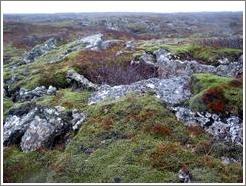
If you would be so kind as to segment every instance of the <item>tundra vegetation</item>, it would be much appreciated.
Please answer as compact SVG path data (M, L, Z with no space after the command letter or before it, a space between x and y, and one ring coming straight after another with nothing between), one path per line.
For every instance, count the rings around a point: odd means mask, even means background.
M205 183L241 183L243 179L243 54L242 46L243 24L243 12L232 12L228 13L188 13L166 14L138 13L110 13L106 14L92 13L41 15L3 15L3 22L3 128L3 182L14 183L86 183L93 182L103 183L107 182L114 183L126 182L135 183L173 183L182 182Z

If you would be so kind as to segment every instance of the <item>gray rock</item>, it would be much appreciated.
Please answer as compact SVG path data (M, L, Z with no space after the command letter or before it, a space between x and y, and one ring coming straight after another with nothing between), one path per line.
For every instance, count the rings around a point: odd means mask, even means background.
M45 86L40 86L42 87L36 87L36 88L32 90L28 90L24 88L21 88L19 91L19 93L17 97L16 98L17 100L24 101L29 101L39 97L41 97L45 95L53 95L55 94L57 89L55 87L51 86L50 85L48 89L47 90Z
M125 45L126 45L125 48L129 50L133 50L135 47L135 46L133 41L127 41Z
M180 107L175 107L171 109L176 112L175 114L178 120L182 121L185 124L189 126L192 125L197 124L203 127L207 132L211 134L217 139L221 139L227 141L231 141L237 144L243 144L243 130L242 121L236 116L231 116L227 118L222 118L215 114L207 113L194 112L189 109L190 108Z
M19 143L23 151L33 151L43 147L48 148L52 146L55 138L64 134L68 132L73 129L76 131L85 120L87 114L81 113L77 111L73 111L71 115L69 112L62 111L55 108L44 107L42 106L37 106L28 111L22 112L11 112L17 115L10 115L6 118L3 129L4 137L3 139L4 145L9 145L15 143Z
M159 76L164 78L168 78L183 75L187 75L191 76L194 73L216 73L216 69L214 66L208 65L203 65L193 60L193 61L184 60L186 61L177 60L173 60L172 57L171 53L170 53L163 49L160 49L154 52L154 53L156 57L156 64L159 68Z
M239 75L242 75L243 73L243 61L241 56L238 61L229 63L229 64L227 63L219 65L216 69L216 74L223 76L226 76L235 77Z
M124 42L123 40L106 40L108 41L103 41L101 45L102 50L103 49L106 49L111 47L117 44Z
M56 40L55 38L51 38L45 42L44 43L40 45L36 45L32 50L24 54L23 60L25 64L34 62L36 58L42 55L43 55L49 51L55 48L56 48Z
M97 34L89 36L86 37L81 39L79 42L86 44L86 47L85 48L92 50L96 50L101 49L102 45L102 38L103 34L99 33L100 34Z
M50 86L49 87L47 91L47 94L50 95L51 95L55 94L57 90L56 87Z
M85 88L89 89L96 90L98 86L95 84L91 82L86 78L82 75L81 75L74 70L73 69L69 69L71 70L68 70L67 74L67 78L70 83L76 84L76 88Z
M180 182L185 183L190 183L191 181L192 176L188 169L187 168L184 168L180 169L178 173L178 177L180 181Z
M140 64L148 65L155 66L156 66L155 61L156 63L154 56L150 54L144 53L139 59Z
M162 79L152 78L147 80L143 80L138 82L133 83L129 85L124 85L114 86L112 87L108 85L103 85L98 88L98 91L94 92L92 95L89 99L89 104L93 104L106 100L116 100L130 93L135 93L154 92L158 98L167 103L172 104L176 104L181 102L189 98L191 94L189 88L188 90L188 85L190 80L189 77L183 77L178 77L167 79Z
M78 130L83 122L85 121L86 117L87 117L85 113L81 113L77 110L75 108L72 112L72 117L73 117L72 121L73 127L72 125L73 130Z

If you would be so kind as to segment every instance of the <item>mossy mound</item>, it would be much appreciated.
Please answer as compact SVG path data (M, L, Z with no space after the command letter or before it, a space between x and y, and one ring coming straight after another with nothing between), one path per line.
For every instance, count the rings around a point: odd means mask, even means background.
M138 51L134 54L138 57L140 53L144 51L149 53L153 53L155 51L159 49L165 49L169 51L173 54L181 58L182 59L190 59L194 60L194 59L206 64L213 65L219 65L218 60L218 59L227 58L232 61L238 59L242 53L242 49L226 48L220 48L204 46L196 44L191 44L191 42L184 43L180 44L168 44L145 42L147 43L140 44L140 45L137 49Z
M243 109L243 85L241 80L230 78L222 77L210 74L194 74L192 77L192 90L195 95L190 101L190 106L193 110L198 111L206 111L213 112L221 114L234 114L242 117Z
M20 182L34 180L37 182L106 182L157 182L161 183L170 182L179 182L177 175L179 169L183 166L187 166L192 174L194 171L194 182L240 182L242 178L242 167L239 162L228 165L224 165L218 157L214 155L216 153L211 142L211 137L200 128L188 128L180 122L176 120L175 116L160 102L155 97L150 95L138 96L131 95L113 103L106 102L96 105L87 106L85 109L89 115L88 119L82 126L75 137L69 142L63 151L53 150L43 150L39 152L22 153L16 147L10 147L4 151L4 164L5 180L8 182ZM69 90L63 90L61 101L67 97L71 96ZM17 172L13 175L14 170L26 170ZM75 93L71 97L76 97L80 93ZM7 172L11 172L10 176ZM15 167L22 167L18 169Z

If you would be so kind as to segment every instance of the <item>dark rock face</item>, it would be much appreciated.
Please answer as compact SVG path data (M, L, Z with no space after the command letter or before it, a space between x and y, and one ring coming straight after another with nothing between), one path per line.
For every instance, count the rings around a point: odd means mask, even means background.
M58 109L32 105L29 110L24 108L28 106L24 106L11 112L11 114L7 117L4 124L3 133L3 141L4 145L9 145L15 143L19 143L23 151L33 151L43 147L48 148L52 146L55 138L72 130L77 130L80 126L86 119L86 115L75 110L71 113L63 111L61 111ZM21 112L17 110L22 110L22 109L23 108L25 112Z
M55 48L56 46L56 42L57 42L55 38L51 38L44 43L40 45L35 46L31 51L26 53L24 56L23 60L26 64L34 62L35 59L40 56Z
M92 96L89 100L89 104L94 104L108 99L109 100L115 100L120 98L121 97L125 96L130 93L135 93L154 92L159 99L170 104L176 104L181 102L189 98L191 94L189 88L189 82L190 78L188 77L182 76L184 77L179 76L181 77L176 77L168 79L161 79L153 78L136 82L129 85L125 85L115 86L112 87L108 85L103 85L98 88L98 91L94 92Z
M227 118L221 118L219 115L206 112L207 113L194 112L188 108L182 107L177 107L172 109L176 112L176 115L177 119L182 121L187 125L192 125L197 124L203 127L207 132L211 134L217 139L228 141L239 144L243 144L243 124L240 118L236 116L231 116Z

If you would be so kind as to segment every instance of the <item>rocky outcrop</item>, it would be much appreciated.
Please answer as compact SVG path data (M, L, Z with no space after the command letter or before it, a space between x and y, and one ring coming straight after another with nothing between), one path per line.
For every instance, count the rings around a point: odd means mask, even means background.
M103 34L99 33L99 34L92 35L81 39L81 40L78 42L83 43L87 46L85 46L86 49L95 50L101 49L102 45L102 40L103 42L102 38Z
M35 59L40 56L43 55L49 51L55 48L56 48L56 40L55 38L51 38L44 43L40 45L35 46L32 50L26 53L25 54L23 58L24 63L26 63L26 64L34 62Z
M163 78L168 78L177 76L182 75L191 75L194 73L216 73L216 69L214 66L210 65L203 65L193 60L194 61L190 61L186 60L184 61L173 59L172 60L172 56L170 53L163 49L160 49L154 52L154 53L156 57L156 64L159 68L159 76Z
M186 76L178 77L176 77L168 79L161 79L153 78L136 82L129 85L125 85L115 86L112 87L108 85L103 85L98 88L98 91L94 92L92 96L89 100L89 104L93 104L106 100L115 100L120 98L121 97L125 96L130 93L135 93L154 92L158 98L165 102L169 104L177 104L189 98L191 94L189 88L189 82L190 78Z
M182 121L187 125L198 125L203 127L207 132L211 134L217 139L229 141L231 141L238 144L243 144L243 125L241 119L236 116L231 116L227 118L221 118L219 115L206 112L207 113L194 112L188 108L182 107L177 107L172 109L176 112L176 116L178 120Z
M18 94L16 98L16 100L23 101L29 101L45 95L52 95L56 94L57 89L55 87L51 86L48 87L48 89L44 86L39 86L41 87L36 87L36 88L32 90L28 90L24 88L22 88L20 89Z
M10 112L4 123L3 132L3 145L9 145L15 143L20 143L21 149L24 151L33 151L43 147L48 148L52 146L56 138L63 135L72 130L77 130L81 124L85 121L86 117L85 113L80 113L76 110L72 111L72 113L64 111L60 111L59 109L46 107L29 103L20 107L21 108L14 109Z
M96 90L98 86L95 84L91 82L86 78L82 75L81 75L74 70L73 69L69 69L71 70L68 70L67 74L67 78L69 82L70 83L72 84L74 88L84 88L94 90Z
M225 76L236 77L243 74L243 56L241 56L238 61L234 62L229 62L229 60L225 60L225 59L220 61L221 64L216 68L216 72L218 75Z

